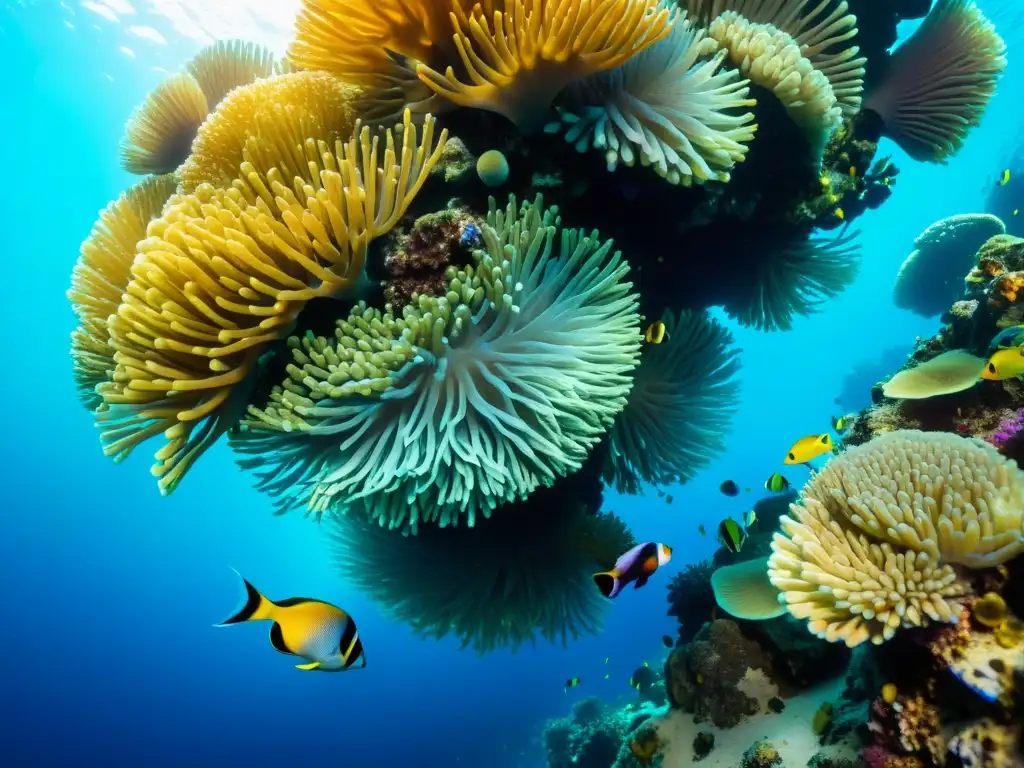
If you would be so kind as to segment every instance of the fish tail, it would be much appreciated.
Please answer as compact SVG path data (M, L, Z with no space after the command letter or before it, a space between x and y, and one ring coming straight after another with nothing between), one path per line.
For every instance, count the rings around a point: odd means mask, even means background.
M595 573L592 578L603 596L607 598L613 598L621 592L623 586L620 579L620 575L616 570L611 571Z
M239 574L246 589L246 599L241 608L234 614L216 626L225 626L250 621L271 619L275 604L262 595L251 583Z

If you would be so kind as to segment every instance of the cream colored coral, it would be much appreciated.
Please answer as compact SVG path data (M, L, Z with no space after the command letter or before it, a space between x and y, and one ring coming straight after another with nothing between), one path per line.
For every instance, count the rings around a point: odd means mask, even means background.
M832 460L804 487L800 503L791 506L791 515L781 519L781 532L775 535L768 564L770 581L778 588L792 616L807 620L814 635L855 646L869 639L876 644L891 638L899 627L920 626L932 621L956 622L958 601L968 591L951 564L980 568L1001 564L1024 551L1024 473L985 442L949 434L903 430L883 435Z

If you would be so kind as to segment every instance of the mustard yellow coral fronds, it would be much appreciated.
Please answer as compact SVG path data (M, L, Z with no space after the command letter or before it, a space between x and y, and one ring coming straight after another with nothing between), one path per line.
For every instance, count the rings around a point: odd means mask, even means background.
M228 190L202 183L193 194L176 196L139 245L125 294L109 325L116 366L110 383L99 387L105 404L98 414L105 452L119 461L145 440L163 432L167 444L157 452L154 472L164 493L171 492L192 464L245 411L251 374L267 344L288 335L305 303L314 298L346 294L360 282L368 243L395 225L441 155L446 134L433 146L433 119L427 120L421 140L407 113L404 124L381 139L364 126L346 143L329 144L309 137L299 149L306 157L306 175L293 179L274 167L263 172L244 155L240 176Z
M235 88L275 74L274 56L267 47L242 40L221 40L203 49L186 65L186 69L198 82L206 97L211 109L221 102L226 95Z
M968 592L951 565L979 568L995 566L1024 552L1024 473L987 443L950 434L903 430L882 435L831 460L804 488L799 503L791 506L791 515L781 519L781 532L774 536L768 574L794 617L808 620L810 629L815 635L854 646L869 639L876 644L891 638L900 627L922 626L930 621L955 622L959 613L958 599Z
M583 77L615 68L668 35L672 12L651 0L493 0L464 13L459 3L453 3L454 42L466 74L461 78L451 65L442 73L426 64L418 65L419 78L442 97L460 106L485 109L505 116L524 133L541 128L554 98L568 85Z
M159 215L164 205L174 192L177 184L175 177L170 175L149 177L128 190L102 212L89 235L82 244L67 295L80 324L72 334L72 363L81 401L92 410L102 402L95 387L107 380L114 367L114 351L109 342L107 319L116 312L123 293L129 281L137 243L145 237L148 223Z
M127 123L120 150L122 166L129 172L137 174L164 174L174 171L187 157L193 140L209 111L208 102L199 84L190 74L174 74L164 80L135 112Z

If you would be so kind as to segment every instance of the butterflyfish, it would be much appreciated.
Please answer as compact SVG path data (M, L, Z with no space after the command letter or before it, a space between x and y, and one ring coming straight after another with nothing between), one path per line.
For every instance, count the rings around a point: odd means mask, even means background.
M832 452L833 448L831 437L828 433L803 437L793 445L784 460L784 464L790 465L806 463L822 455Z
M634 547L619 557L612 570L594 574L593 579L604 598L616 598L629 582L634 582L634 588L638 589L646 584L651 575L660 567L668 563L671 557L672 549L664 544L653 542L645 542Z
M779 473L774 473L764 482L764 488L769 491L775 493L779 493L787 490L790 486L789 480Z
M331 604L315 599L303 597L272 601L263 596L252 584L243 578L246 594L245 604L238 611L218 626L225 626L251 621L269 620L273 622L270 631L270 642L277 651L306 659L308 663L296 665L299 670L343 671L355 668L365 668L366 662L363 646L355 622L347 612Z
M853 418L850 414L838 417L832 417L832 424L833 428L837 433L842 434L852 427Z
M731 480L727 480L720 484L720 490L725 496L734 497L739 494L739 489L736 483Z
M572 688L577 686L581 683L581 679L578 677L573 677L566 680L565 685L566 689Z
M719 525L718 530L718 540L721 545L731 552L736 553L740 552L747 537L747 533L740 524L736 522L732 517L724 519Z
M1011 178L1011 171L1008 169L1004 169L1000 175L997 182L997 186L1004 186L1010 182Z
M744 513L743 520L744 528L749 529L756 524L757 520L756 510L751 509Z
M1014 378L1024 375L1024 347L1014 347L999 350L992 354L981 373L982 380L1005 380Z
M654 344L661 344L667 336L665 324L659 321L651 324L647 328L644 335L647 343Z

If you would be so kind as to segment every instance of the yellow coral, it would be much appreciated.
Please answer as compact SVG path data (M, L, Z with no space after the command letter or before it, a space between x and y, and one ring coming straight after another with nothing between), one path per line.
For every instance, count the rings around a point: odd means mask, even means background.
M174 171L188 155L192 142L209 111L208 102L198 82L190 74L175 74L163 81L136 111L128 122L121 145L121 162L126 171L137 174L162 174Z
M168 443L157 452L154 470L163 492L171 492L194 461L240 416L246 400L243 385L268 342L287 336L305 303L315 297L339 295L351 289L361 277L368 242L394 226L440 156L446 133L433 148L433 121L427 120L421 141L408 115L398 130L400 147L392 131L386 132L383 147L365 126L345 144L308 139L296 151L305 154L304 175L294 181L276 167L265 169L244 150L240 176L228 190L200 184L194 194L177 196L150 226L147 239L140 243L124 298L109 324L116 365L111 382L100 387L106 408L98 414L106 453L119 461L145 440L162 432Z
M257 44L240 40L221 40L200 51L185 67L199 84L211 109L220 103L225 96L235 88L272 75L275 71L274 58L269 49Z
M988 628L997 629L1007 622L1008 608L1004 599L997 593L989 592L973 603L972 610L973 618L979 623Z

